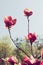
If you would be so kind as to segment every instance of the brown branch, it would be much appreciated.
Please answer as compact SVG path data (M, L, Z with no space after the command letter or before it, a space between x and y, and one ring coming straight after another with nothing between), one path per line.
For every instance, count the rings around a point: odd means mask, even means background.
M17 45L14 40L13 40L11 35L10 28L8 28L9 34L12 41L18 49L22 51L23 53L29 57L29 55L22 49L18 46Z

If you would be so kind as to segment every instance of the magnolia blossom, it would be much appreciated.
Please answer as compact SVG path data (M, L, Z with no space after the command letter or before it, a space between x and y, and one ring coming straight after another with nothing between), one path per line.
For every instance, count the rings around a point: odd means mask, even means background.
M7 60L11 65L13 65L17 63L19 61L15 58L17 57L11 56L13 57L8 57Z
M31 65L30 58L26 56L25 55L22 61L21 65Z
M34 13L32 11L26 8L25 7L24 12L25 16L30 16Z
M37 36L33 33L34 34L30 33L29 33L27 37L27 38L30 42L30 43L34 42L37 38Z
M5 26L8 28L8 27L11 28L14 24L15 26L16 20L17 19L14 19L10 16L6 16L4 19Z

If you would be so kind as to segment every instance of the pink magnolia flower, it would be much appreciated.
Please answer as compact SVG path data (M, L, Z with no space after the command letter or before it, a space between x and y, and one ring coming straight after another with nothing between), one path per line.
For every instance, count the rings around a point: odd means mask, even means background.
M30 58L26 56L25 55L22 61L21 65L31 65Z
M30 33L28 35L28 40L30 40L30 43L34 42L37 38L37 36L33 33L34 34Z
M14 19L10 16L6 16L4 19L5 26L8 28L8 27L11 28L14 24L15 26L16 20L17 19Z
M25 16L30 16L34 13L32 11L26 8L25 7L24 12Z
M17 63L19 61L15 58L17 57L11 56L13 57L8 57L7 60L11 65L13 65Z

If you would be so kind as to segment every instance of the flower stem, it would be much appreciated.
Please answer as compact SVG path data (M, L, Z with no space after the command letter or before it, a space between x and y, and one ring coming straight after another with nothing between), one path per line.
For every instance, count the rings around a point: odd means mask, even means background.
M29 33L29 17L27 17L28 23L28 35Z
M10 30L10 28L8 28L9 33L10 37L10 38L17 48L23 52L23 53L29 57L29 55L22 49L18 46L12 38Z
M31 53L33 56L34 57L33 51L32 48L32 42L31 45Z

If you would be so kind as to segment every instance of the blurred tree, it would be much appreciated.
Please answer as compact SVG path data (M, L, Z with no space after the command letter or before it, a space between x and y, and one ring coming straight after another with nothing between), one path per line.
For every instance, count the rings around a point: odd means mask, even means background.
M14 52L14 48L16 48L13 44L9 37L7 35L5 38L4 36L1 40L0 38L0 58L5 58L9 56L12 56Z

